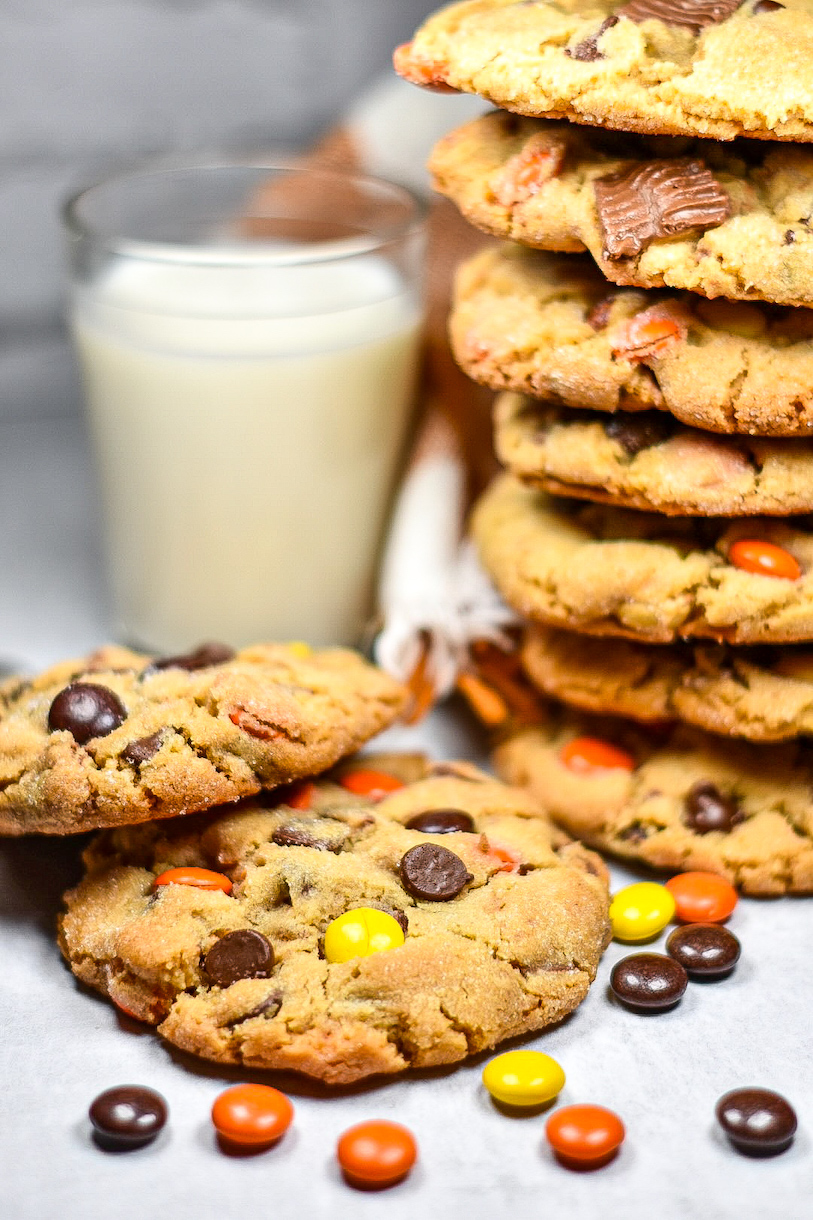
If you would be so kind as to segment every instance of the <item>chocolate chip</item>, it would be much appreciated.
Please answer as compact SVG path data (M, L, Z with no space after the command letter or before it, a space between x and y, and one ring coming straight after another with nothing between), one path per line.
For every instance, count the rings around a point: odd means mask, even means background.
M661 1011L671 1008L680 1001L689 982L684 967L667 955L652 953L638 953L624 958L616 964L611 975L610 986L617 998L630 1008L643 1011Z
M189 653L155 659L144 672L145 674L170 668L179 668L189 671L194 671L211 666L228 662L235 656L234 650L228 646L217 642L208 642L200 645Z
M741 948L737 937L727 929L718 924L694 923L677 928L669 936L666 942L667 953L684 967L689 976L703 978L719 978L730 974L739 960Z
M796 237L795 232L791 229L785 230L784 239L784 244L789 245L795 243Z
M121 752L121 759L134 767L138 767L153 758L161 746L163 738L163 729L145 737L131 741Z
M692 230L718 226L731 215L731 200L702 160L690 158L675 158L645 162L596 180L594 188L605 257L612 259L635 256L654 240Z
M649 833L646 827L640 822L634 822L634 823L620 831L617 836L619 840L634 843L640 843L646 840Z
M724 795L712 782L702 781L697 783L691 788L684 801L686 824L697 833L704 834L714 831L729 832L745 818L734 798Z
M280 826L273 832L272 841L279 846L298 846L324 849L326 845L317 843L311 835L299 828L287 826Z
M65 688L54 698L49 711L48 726L51 731L64 730L69 731L80 745L94 738L106 736L121 725L127 717L127 712L116 694L108 688L97 684L74 682Z
M248 1012L227 1022L230 1027L260 1016L265 1016L270 1019L277 1015L282 1005L282 992L273 992Z
M672 435L674 430L674 419L666 413L657 411L634 413L619 411L610 416L604 424L605 433L609 438L619 442L629 456L634 456L646 449L662 443Z
M121 1151L141 1147L152 1141L164 1126L168 1116L167 1106L162 1096L149 1088L131 1085L126 1085L109 1089L97 1096L89 1108L89 1117L94 1129L95 1140L104 1150Z
M226 934L216 941L205 957L205 970L213 984L226 988L241 979L269 977L274 964L273 948L263 934L250 929L241 929Z
M729 1092L719 1099L715 1112L721 1127L735 1148L746 1155L759 1156L774 1155L784 1151L790 1146L797 1128L796 1114L790 1104L780 1095L770 1090L759 1088L743 1088Z
M652 19L657 19L667 24L691 29L695 33L710 25L720 23L732 15L742 5L742 0L629 0L618 12L618 16L623 16L637 23Z
M414 816L406 822L406 828L414 830L427 834L443 834L459 832L475 832L475 825L471 815L459 809L438 809L421 813Z
M612 307L618 294L611 293L601 299L594 305L586 316L586 321L591 328L597 331L605 328L608 323Z
M758 0L752 10L754 14L773 12L784 9L786 6L774 0Z
M405 912L394 908L383 908L386 913L390 915L396 920L405 936L408 936L408 919Z
M615 16L609 16L604 20L596 31L572 48L564 50L568 57L585 62L592 62L605 57L603 52L599 50L597 43L603 34L618 23L619 18Z
M452 852L441 846L427 843L412 848L403 855L400 864L400 875L405 889L416 898L431 901L444 901L454 898L473 879L462 860Z

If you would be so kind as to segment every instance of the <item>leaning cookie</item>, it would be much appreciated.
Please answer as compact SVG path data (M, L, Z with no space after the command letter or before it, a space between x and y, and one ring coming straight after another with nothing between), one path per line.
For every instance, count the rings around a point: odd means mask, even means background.
M495 445L500 462L525 484L556 494L671 515L694 516L788 515L813 511L813 441L723 437L678 425L672 416L662 412L600 414L571 410L508 393L495 404Z
M807 223L813 206L813 149L741 141L729 146L712 142L621 136L560 123L495 113L472 122L447 136L434 150L431 163L436 188L453 200L469 221L492 234L545 250L576 252L588 250L608 280L619 285L690 290L705 296L764 301L796 306L813 304L813 232Z
M646 724L680 720L722 735L764 742L788 740L813 731L813 650L804 645L740 647L712 644L647 645L619 639L613 642L536 625L526 632L521 655L524 669L540 692L586 711L631 717Z
M204 816L103 832L87 848L85 879L67 895L59 942L75 974L129 1013L157 1025L169 1043L207 1059L254 1068L295 1070L338 1085L376 1074L454 1063L510 1037L541 1029L572 1012L585 997L608 937L607 877L601 860L552 827L531 798L462 763L431 766L419 756L360 758L323 780L302 784L282 803L252 801ZM380 951L340 936L349 922L352 931L373 930Z
M780 436L810 435L813 420L813 311L701 298L689 293L658 294L610 287L589 258L547 254L504 243L465 262L458 270L450 329L454 357L469 377L491 388L512 390L572 406L606 411L660 408L689 425L717 432Z
M522 617L575 631L661 643L692 635L745 644L813 640L813 530L808 519L666 517L633 510L556 499L526 487L507 475L498 478L475 507L471 526L483 565L506 600Z
M259 645L236 652L221 645L206 645L185 656L154 658L119 648L105 648L87 658L64 662L29 680L10 680L0 690L0 833L16 835L33 832L63 834L203 810L326 769L392 722L405 704L403 687L349 650L311 651L302 645Z
M725 876L749 894L813 893L813 754L807 743L756 746L751 743L727 741L683 726L668 735L641 732L622 721L566 713L539 727L522 731L496 747L495 764L500 775L510 783L523 786L569 833L618 856L669 871L708 870ZM605 765L593 766L591 759L601 759Z
M395 70L415 84L476 93L503 108L522 114L566 118L579 123L651 133L696 134L726 141L743 132L768 140L813 141L813 87L808 66L813 58L813 14L808 0L745 0L589 0L468 0L443 8L420 28L412 42L395 51Z

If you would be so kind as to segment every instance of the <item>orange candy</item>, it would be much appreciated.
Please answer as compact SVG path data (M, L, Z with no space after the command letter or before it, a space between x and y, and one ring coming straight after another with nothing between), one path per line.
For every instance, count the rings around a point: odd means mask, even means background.
M713 873L702 871L691 871L677 875L666 882L666 887L671 893L676 903L676 916L685 923L706 922L718 923L726 921L732 913L738 901L737 892L727 880Z
M802 573L801 568L795 557L785 549L769 542L758 539L739 539L729 548L728 557L731 564L744 571L789 580L798 580Z
M438 93L451 93L458 92L455 88L446 84L444 78L446 66L439 61L433 61L413 54L413 44L409 42L398 46L393 53L393 63L396 73L411 83Z
M258 1147L267 1146L276 1141L285 1133L293 1120L294 1108L286 1095L274 1088L259 1084L242 1084L230 1088L221 1093L214 1102L211 1113L212 1121L220 1137L228 1143L245 1147Z
M280 792L281 803L291 808L302 811L310 809L316 789L314 784L308 780L302 780L288 786Z
M340 1166L348 1182L352 1185L382 1188L396 1184L408 1174L415 1162L417 1155L417 1147L414 1138L408 1129L399 1124L383 1120L375 1120L361 1123L349 1129L340 1137L337 1147L337 1155Z
M569 1162L579 1166L596 1165L608 1160L613 1156L625 1138L625 1128L619 1117L613 1112L601 1106L585 1104L576 1104L558 1109L548 1120L546 1127L546 1136L554 1151L565 1164Z
M587 736L574 738L564 746L560 753L560 761L569 769L579 774L589 775L594 772L612 769L623 769L632 772L635 768L635 761L629 753L605 741Z
M340 780L341 785L354 794L377 801L382 799L391 793L404 787L403 783L393 776L383 772L371 769L357 769L343 775Z
M684 336L686 332L685 326L675 318L657 314L653 309L648 309L630 319L616 332L611 340L613 354L629 361L638 361L663 353L675 340Z
M226 894L230 894L232 890L232 883L228 877L223 874L197 867L181 867L168 870L157 877L153 884L153 890L168 884L186 885L210 891L215 891L219 890Z

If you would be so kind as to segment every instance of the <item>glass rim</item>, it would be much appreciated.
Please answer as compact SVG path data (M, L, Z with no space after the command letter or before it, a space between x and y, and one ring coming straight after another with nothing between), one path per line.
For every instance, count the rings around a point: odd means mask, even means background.
M222 266L236 266L263 263L284 266L353 258L384 250L423 230L430 210L428 201L404 184L364 172L307 164L295 157L245 157L214 154L209 156L153 159L100 178L71 193L62 203L59 212L64 229L72 240L95 242L112 253L149 262ZM113 232L106 232L80 217L80 206L89 196L113 184L192 171L216 172L221 170L255 170L259 173L294 173L309 177L349 182L386 191L408 207L404 222L385 234L363 233L356 236L303 244L294 251L265 248L260 240L208 245L135 238Z

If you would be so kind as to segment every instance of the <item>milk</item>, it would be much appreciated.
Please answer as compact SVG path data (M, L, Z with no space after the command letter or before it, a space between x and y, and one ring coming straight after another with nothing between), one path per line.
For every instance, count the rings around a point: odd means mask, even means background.
M267 260L236 255L222 264L216 250L207 266L191 257L120 259L89 287L75 289L72 320L82 363L91 428L101 474L113 590L122 636L150 649L176 652L207 638L239 645L266 639L303 639L315 644L356 641L369 613L377 555L409 421L417 358L421 306L381 255L289 263L272 250Z

